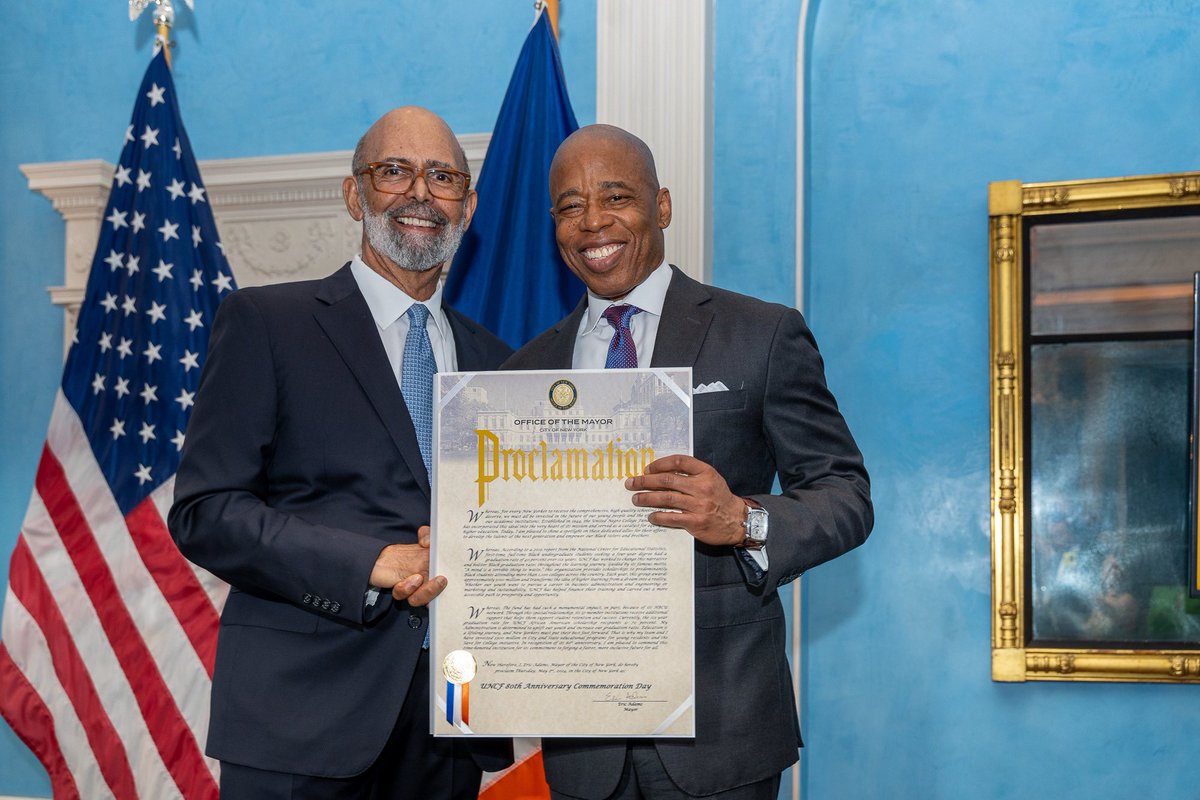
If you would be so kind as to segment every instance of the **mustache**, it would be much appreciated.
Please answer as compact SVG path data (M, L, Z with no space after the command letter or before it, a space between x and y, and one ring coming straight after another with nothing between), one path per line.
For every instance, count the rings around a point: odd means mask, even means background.
M398 208L389 210L387 216L393 219L406 216L429 220L441 225L449 224L449 218L435 207L415 201Z

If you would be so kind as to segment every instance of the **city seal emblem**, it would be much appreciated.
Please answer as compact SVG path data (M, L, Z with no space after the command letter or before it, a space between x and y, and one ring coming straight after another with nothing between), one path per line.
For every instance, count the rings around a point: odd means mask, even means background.
M549 391L549 400L554 407L559 410L568 410L575 404L578 398L578 393L574 384L570 381L565 379L561 379L552 384Z

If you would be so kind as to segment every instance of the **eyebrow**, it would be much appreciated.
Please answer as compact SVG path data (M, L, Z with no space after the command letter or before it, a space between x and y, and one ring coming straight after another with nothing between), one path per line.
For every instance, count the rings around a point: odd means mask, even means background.
M415 165L418 163L410 158L398 156L386 156L378 160L382 162L391 162L409 165ZM453 169L459 169L451 163L438 160L428 159L423 162L423 166L430 167L437 167Z
M612 181L602 181L598 187L603 190L618 188L633 191L635 187L624 181L614 180ZM556 205L564 199L571 196L578 196L582 194L581 190L577 188L571 188L564 191L557 196L555 200Z

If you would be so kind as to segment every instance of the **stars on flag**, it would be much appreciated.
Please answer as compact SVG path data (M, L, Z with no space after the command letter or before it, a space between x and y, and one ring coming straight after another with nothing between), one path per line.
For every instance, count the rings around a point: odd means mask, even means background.
M236 288L213 221L210 200L178 121L169 74L159 73L144 80L113 178L91 279L79 323L79 343L71 348L63 389L83 420L95 420L97 429L88 434L116 498L126 508L174 474L207 351L208 330L221 298ZM72 359L79 362L72 379Z
M157 438L154 432L155 428L154 426L148 422L143 422L138 435L142 438L143 444L148 443L151 439L155 439Z
M145 131L139 137L143 143L145 149L149 149L151 146L159 144L157 138L159 133L159 129L153 129L147 124L145 127Z
M194 396L195 392L190 392L181 389L180 395L174 400L185 410L193 405L194 405Z

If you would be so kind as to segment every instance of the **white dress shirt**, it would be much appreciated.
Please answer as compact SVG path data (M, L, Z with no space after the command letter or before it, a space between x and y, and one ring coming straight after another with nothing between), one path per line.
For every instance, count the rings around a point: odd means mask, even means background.
M672 276L669 266L664 262L625 297L614 302L588 292L588 307L581 321L573 356L573 369L604 369L609 347L616 330L603 318L603 312L612 305L631 304L643 310L630 319L630 328L637 354L639 367L649 368L667 290Z
M404 346L410 326L410 318L406 315L410 306L419 302L425 305L429 312L426 324L438 372L451 372L457 370L456 350L452 331L442 306L442 286L441 282L428 301L417 301L365 264L357 254L351 262L352 274L367 304L376 326L396 381L400 385ZM373 587L365 592L364 604L371 607L377 602L380 592Z
M442 286L441 282L427 301L417 301L368 266L357 254L351 263L352 274L368 305L398 384L400 380L404 347L410 324L407 312L410 306L419 302L426 306L429 312L426 324L438 372L452 372L457 370L456 350L452 331L442 306Z
M630 329L635 345L639 368L650 367L666 295L672 276L671 268L664 262L628 294L619 300L614 301L599 297L589 291L587 309L581 321L573 354L572 366L576 369L604 369L610 344L616 330L603 316L604 310L613 305L633 305L643 310L630 319ZM738 549L739 553L752 559L764 572L768 567L769 561L765 545L761 550Z

